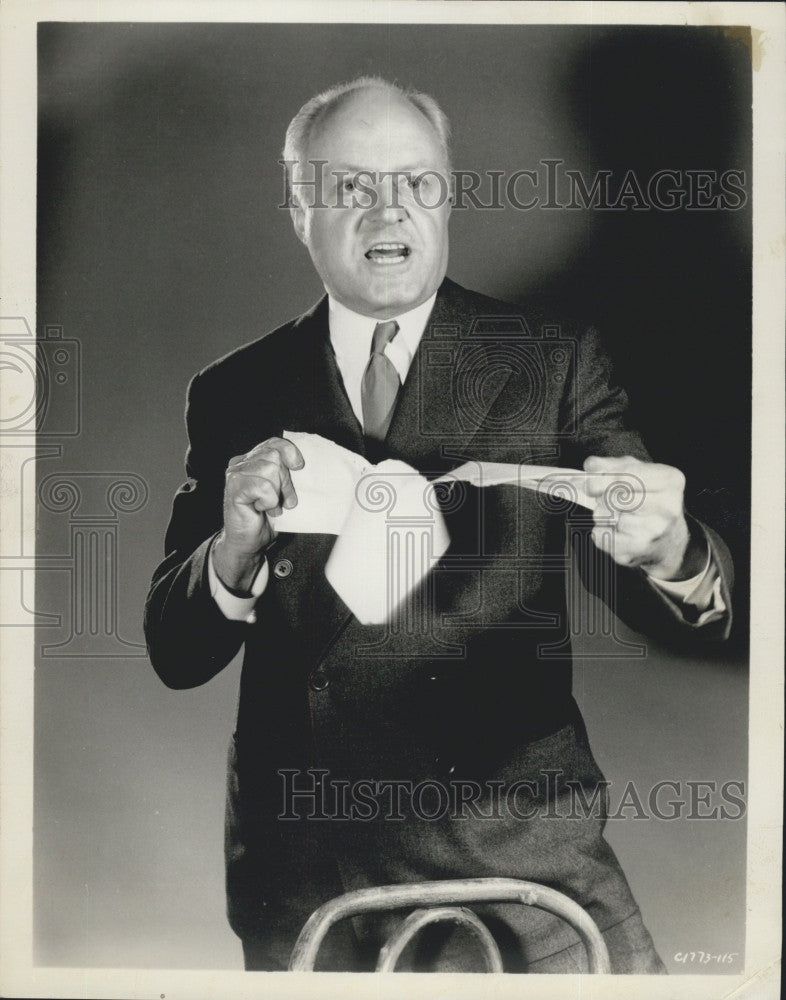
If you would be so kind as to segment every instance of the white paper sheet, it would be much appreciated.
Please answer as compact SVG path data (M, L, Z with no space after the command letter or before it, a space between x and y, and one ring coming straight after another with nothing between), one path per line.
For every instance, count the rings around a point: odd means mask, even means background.
M334 534L338 536L325 570L329 582L360 621L366 624L381 624L405 601L449 546L449 535L439 506L434 500L432 483L405 462L389 460L374 466L358 455L316 434L285 431L283 436L299 447L304 459L304 468L290 473L299 504L273 519L278 532ZM587 474L579 470L515 464L467 462L434 482L462 481L477 487L512 485L571 500L593 510L596 502L584 490Z
M291 472L292 481L298 498L298 506L283 511L281 515L272 519L277 531L292 533L318 533L339 535L353 503L358 482L370 466L364 458L319 435L300 432L285 432L283 436L294 443L302 453L305 463L303 469Z
M391 483L399 483L404 473L419 477L416 470L402 462L372 465L366 459L319 435L309 433L285 431L283 436L294 443L302 453L305 461L304 468L292 473L292 479L299 501L297 507L285 511L274 520L276 529L282 532L340 534L352 506L357 503L356 491L361 479L370 474L384 475L388 470ZM587 495L584 487L588 474L580 470L545 466L479 462L467 462L434 482L463 481L477 487L512 485L558 496L561 487L570 492L570 498L582 506L591 510L595 508L595 499Z

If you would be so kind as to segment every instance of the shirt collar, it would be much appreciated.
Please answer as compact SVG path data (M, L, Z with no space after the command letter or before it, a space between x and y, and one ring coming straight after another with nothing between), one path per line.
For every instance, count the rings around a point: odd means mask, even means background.
M364 366L368 359L374 330L378 320L354 312L329 295L329 318L330 338L337 356L358 358ZM433 308L437 293L435 292L429 299L413 309L392 318L399 324L399 331L389 348L395 345L396 355L405 354L408 366L415 354Z

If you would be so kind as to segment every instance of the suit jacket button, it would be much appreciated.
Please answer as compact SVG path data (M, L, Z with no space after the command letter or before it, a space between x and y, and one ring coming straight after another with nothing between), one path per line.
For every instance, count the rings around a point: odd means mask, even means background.
M329 679L325 671L319 668L310 675L309 682L311 688L315 691L321 691L327 688L329 684Z
M287 578L293 572L293 563L288 559L284 558L276 561L273 567L273 573L276 578L281 579Z

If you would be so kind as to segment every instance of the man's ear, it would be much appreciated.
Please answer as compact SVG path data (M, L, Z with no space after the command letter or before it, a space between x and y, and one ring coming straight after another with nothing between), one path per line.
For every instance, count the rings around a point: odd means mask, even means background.
M306 209L302 207L299 203L292 201L289 210L295 231L299 239L307 246L306 221Z

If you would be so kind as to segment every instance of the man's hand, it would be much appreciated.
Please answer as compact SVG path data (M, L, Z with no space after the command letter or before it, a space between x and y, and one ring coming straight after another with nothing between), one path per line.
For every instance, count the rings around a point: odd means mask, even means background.
M615 481L636 490L630 502L620 506L630 508L617 512L610 504L615 516L610 520L610 507L601 501L596 505L592 538L596 545L611 556L621 566L641 568L652 577L664 580L689 579L702 571L707 559L706 546L692 537L684 515L683 499L685 478L680 470L666 465L644 462L632 457L603 457L591 456L584 462L584 471L600 475L587 477L586 491L590 496L601 497L611 488L609 496L613 498Z
M305 463L302 454L293 443L283 438L272 438L259 444L247 454L233 457L227 466L223 506L224 526L213 546L212 555L214 568L221 582L231 590L248 593L261 563L264 551L275 538L276 532L271 520L285 508L290 509L298 503L289 471L301 469Z

